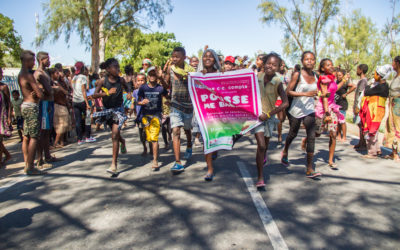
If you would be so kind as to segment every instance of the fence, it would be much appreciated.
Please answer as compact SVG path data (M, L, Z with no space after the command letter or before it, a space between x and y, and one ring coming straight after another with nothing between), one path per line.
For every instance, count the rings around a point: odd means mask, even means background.
M20 88L18 82L18 77L16 76L10 76L4 75L6 76L3 76L2 82L7 84L9 88L10 92L10 93L14 90L18 90L20 93Z

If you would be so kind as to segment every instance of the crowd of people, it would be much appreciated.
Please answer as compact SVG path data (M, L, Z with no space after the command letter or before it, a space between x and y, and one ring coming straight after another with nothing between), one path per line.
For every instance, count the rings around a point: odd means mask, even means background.
M83 62L76 62L73 68L67 68L58 63L51 67L48 53L24 50L20 56L22 65L18 80L21 91L15 90L10 94L7 84L0 83L0 159L3 166L11 157L3 143L3 137L11 136L12 120L16 122L18 133L21 140L25 164L24 172L28 175L41 175L51 168L53 163L60 160L50 153L53 148L61 148L74 139L78 145L97 141L92 135L92 124L99 130L103 127L110 129L112 141L112 164L106 171L113 175L118 175L118 153L127 154L127 147L121 132L129 116L134 121L143 150L142 156L153 154L152 169L158 171L159 139L160 130L166 150L172 143L175 160L170 170L175 174L185 170L181 160L181 133L183 129L187 141L183 159L192 157L192 146L201 146L201 135L188 88L188 75L192 72L201 72L205 74L250 68L257 74L262 106L261 125L252 130L257 142L256 161L258 176L256 184L258 188L264 187L263 168L268 165L268 146L274 130L277 130L278 144L282 145L281 162L284 166L289 166L289 150L300 129L305 128L306 137L301 139L301 147L306 153L306 177L313 178L321 176L314 166L315 141L325 132L329 137L329 156L327 160L329 167L334 170L339 168L334 156L337 140L347 142L346 112L352 111L353 120L359 127L359 143L354 146L355 150L366 151L365 158L376 159L381 153L378 132L387 112L386 128L384 145L392 149L392 154L384 157L400 162L397 150L400 134L400 56L395 57L391 65L379 66L375 69L369 69L367 64L358 64L357 69L358 83L354 84L348 72L334 65L333 60L326 58L322 59L316 70L316 58L312 51L305 51L301 56L299 65L289 68L277 53L259 54L253 66L247 57L220 56L213 50L206 47L201 58L187 56L183 47L176 47L165 65L154 65L150 58L144 59L141 70L136 74L131 65L126 65L122 76L118 60L111 58L100 64L101 72L91 74ZM218 156L218 151L204 155L208 170L204 177L207 182L213 180L214 174L213 162ZM286 117L289 124L289 130L283 142L282 130ZM349 108L347 96L355 90L353 106ZM367 80L368 70L374 73L373 79ZM39 66L33 71L36 59ZM241 136L234 136L235 141Z

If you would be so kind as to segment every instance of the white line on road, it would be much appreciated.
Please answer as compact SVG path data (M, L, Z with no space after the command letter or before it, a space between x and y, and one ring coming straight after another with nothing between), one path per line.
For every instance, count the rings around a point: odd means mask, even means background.
M272 245L275 250L284 250L288 249L288 248L274 221L270 212L267 206L259 192L258 192L246 167L243 162L237 162L237 165L241 173L243 179L246 185L256 208L266 231L268 235Z

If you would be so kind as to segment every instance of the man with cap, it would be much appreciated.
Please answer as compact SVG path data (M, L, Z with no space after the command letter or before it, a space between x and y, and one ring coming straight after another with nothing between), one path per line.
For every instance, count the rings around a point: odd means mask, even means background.
M224 70L226 71L230 71L235 70L235 58L232 56L227 56L224 61Z
M148 77L148 84L144 84L139 88L138 95L139 100L137 104L142 106L141 111L141 118L140 118L146 134L146 140L152 143L153 153L153 161L152 168L155 172L159 169L158 162L158 156L159 146L158 139L161 125L162 109L162 97L168 95L168 91L164 88L157 82L162 78L157 73L156 68L153 66L147 69Z

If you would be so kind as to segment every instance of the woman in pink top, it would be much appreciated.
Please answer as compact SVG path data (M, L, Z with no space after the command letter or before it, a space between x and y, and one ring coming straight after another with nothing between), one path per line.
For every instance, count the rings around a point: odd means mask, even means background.
M321 74L318 80L317 85L319 92L320 97L316 106L315 111L317 128L316 133L317 138L324 131L328 131L330 136L329 145L329 159L328 164L332 169L337 170L337 165L333 161L334 154L336 143L336 135L337 131L338 123L345 123L345 117L341 114L340 110L340 106L335 103L334 97L338 87L335 80L335 76L333 74L333 64L331 60L327 58L321 60L319 70Z

